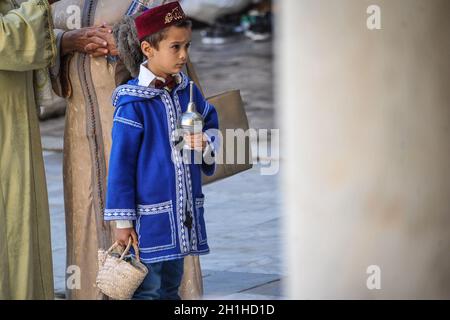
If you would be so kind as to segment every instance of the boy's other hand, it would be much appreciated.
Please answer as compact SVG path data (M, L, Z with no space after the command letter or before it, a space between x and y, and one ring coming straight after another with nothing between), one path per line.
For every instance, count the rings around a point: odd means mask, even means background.
M207 140L203 133L200 133L194 134L189 133L184 135L184 140L186 145L190 147L190 149L192 149L196 151L202 151L204 150L206 146Z
M138 238L134 228L124 228L120 229L116 229L115 232L115 236L116 240L122 247L126 247L128 244L129 238L131 237L133 243L138 244Z

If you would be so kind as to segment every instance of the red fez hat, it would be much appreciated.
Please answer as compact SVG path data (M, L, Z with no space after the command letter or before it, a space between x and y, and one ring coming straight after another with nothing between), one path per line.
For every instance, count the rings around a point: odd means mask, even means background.
M187 19L178 1L177 1L155 7L147 10L137 17L135 19L135 23L139 40L142 41L145 37L155 33L161 30L177 23L181 21Z

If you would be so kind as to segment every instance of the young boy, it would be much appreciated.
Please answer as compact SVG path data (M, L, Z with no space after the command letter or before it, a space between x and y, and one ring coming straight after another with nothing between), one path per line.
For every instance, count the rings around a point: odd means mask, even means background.
M180 71L188 59L188 50L191 40L191 26L178 2L172 2L146 11L135 19L133 25L119 27L122 33L116 36L121 57L125 58L140 50L147 60L140 64L138 77L117 88L113 94L114 122L112 133L113 140L109 165L107 199L104 220L116 220L116 240L124 246L130 237L139 245L141 261L147 265L149 273L134 295L134 299L179 299L178 292L183 273L183 258L187 255L198 255L209 253L205 228L201 172L212 176L216 164L208 164L203 161L199 164L185 163L183 155L187 150L179 150L176 137L182 114L186 111L190 94L188 77ZM214 156L214 146L211 129L218 129L218 118L214 107L205 100L198 89L194 87L194 101L204 121L203 132L187 135L184 140L187 145L203 153L203 157ZM133 42L133 32L137 32L138 41Z

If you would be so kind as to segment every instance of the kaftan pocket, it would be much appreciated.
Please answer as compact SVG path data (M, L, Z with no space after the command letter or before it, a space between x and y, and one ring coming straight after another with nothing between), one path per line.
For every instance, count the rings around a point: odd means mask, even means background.
M175 224L174 219L172 201L168 201L166 202L149 205L138 205L138 217L136 225L136 229L139 239L139 248L141 252L148 253L171 249L176 246Z

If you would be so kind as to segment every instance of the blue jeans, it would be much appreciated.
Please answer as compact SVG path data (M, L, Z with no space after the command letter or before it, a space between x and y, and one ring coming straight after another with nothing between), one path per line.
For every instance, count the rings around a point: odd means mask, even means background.
M156 263L145 264L149 271L143 281L134 294L133 299L140 300L180 300L180 296L178 294L178 290L182 279L184 267L184 258L173 260Z

